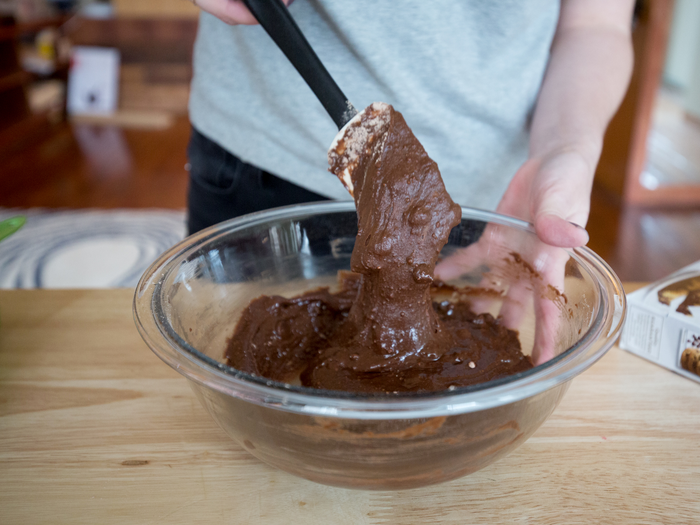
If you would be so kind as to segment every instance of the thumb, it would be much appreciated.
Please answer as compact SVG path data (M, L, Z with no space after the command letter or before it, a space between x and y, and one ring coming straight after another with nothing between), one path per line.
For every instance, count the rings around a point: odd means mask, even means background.
M539 239L545 243L552 246L567 248L579 247L588 243L589 239L588 232L580 225L572 221L567 220L557 213L543 213L537 215L534 222L536 232Z
M571 248L585 245L589 241L589 236L584 227L587 220L590 207L590 195L592 183L592 170L580 155L570 152L555 156L544 163L535 178L532 191L531 214L537 235L544 243L558 247Z

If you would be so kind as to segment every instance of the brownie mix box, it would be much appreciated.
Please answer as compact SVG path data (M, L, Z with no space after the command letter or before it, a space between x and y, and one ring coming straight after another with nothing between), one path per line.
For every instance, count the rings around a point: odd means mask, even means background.
M700 382L700 260L676 272L665 278L628 295L628 310L619 345L622 348L656 363L690 379Z

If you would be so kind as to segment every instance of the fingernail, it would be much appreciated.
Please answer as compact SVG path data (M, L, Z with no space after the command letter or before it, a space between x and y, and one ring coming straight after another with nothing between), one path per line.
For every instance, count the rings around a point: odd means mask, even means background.
M580 225L577 224L573 222L569 221L569 223L576 227L578 229L582 231L586 234L586 240L584 244L587 244L590 239L590 236L586 229Z

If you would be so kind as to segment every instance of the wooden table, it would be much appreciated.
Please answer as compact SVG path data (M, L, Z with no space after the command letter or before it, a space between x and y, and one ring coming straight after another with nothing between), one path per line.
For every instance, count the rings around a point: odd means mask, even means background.
M526 523L537 524L586 523L700 523L700 385L616 348L574 382L562 403L546 423L517 452L470 476L437 486L401 492L366 492L331 488L302 480L264 465L228 439L199 405L185 380L152 354L137 334L131 315L131 290L55 291L0 291L0 524L60 523L176 523L287 524Z

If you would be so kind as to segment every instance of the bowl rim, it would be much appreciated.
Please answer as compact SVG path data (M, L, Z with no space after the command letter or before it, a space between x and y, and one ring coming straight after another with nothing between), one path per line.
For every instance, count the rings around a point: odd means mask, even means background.
M626 314L625 295L618 277L602 258L586 247L564 250L586 270L597 286L597 306L590 327L575 344L554 358L527 371L475 385L437 392L389 394L363 394L317 389L286 384L239 371L200 352L183 340L165 320L167 316L160 300L165 280L183 261L206 245L232 232L273 221L299 219L314 215L355 211L354 201L332 201L286 206L249 214L220 223L188 237L165 252L145 271L136 288L133 303L134 320L141 336L154 353L171 367L192 381L230 396L277 409L311 415L363 419L393 419L420 418L474 412L518 401L545 391L571 379L589 367L604 355L617 338ZM514 228L535 235L534 227L528 222L489 211L462 206L463 219L479 220Z

